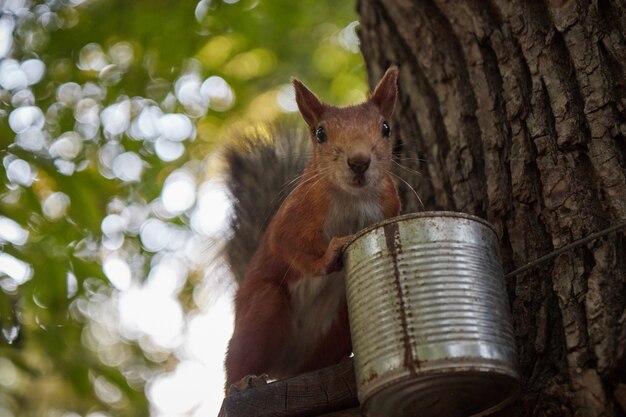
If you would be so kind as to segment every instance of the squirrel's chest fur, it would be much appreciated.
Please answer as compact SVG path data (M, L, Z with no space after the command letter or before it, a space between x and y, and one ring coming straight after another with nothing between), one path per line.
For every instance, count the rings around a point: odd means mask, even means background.
M305 361L315 346L315 342L327 333L337 318L344 303L345 295L345 284L343 270L326 276L304 277L294 282L289 284L292 312L290 345L286 352L297 352L303 355L296 360ZM328 241L334 237L350 235L370 225L383 219L383 213L378 195L356 196L342 194L332 197L324 226L324 232Z

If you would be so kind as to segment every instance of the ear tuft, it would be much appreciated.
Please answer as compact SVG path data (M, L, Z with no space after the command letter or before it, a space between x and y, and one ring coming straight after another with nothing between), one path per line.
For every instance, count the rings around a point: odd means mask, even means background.
M398 71L397 67L393 66L386 70L386 72L375 88L370 99L379 109L384 117L388 119L391 117L396 103L398 91L397 84Z
M301 113L305 121L311 128L315 128L322 116L325 106L317 97L314 93L309 90L303 83L296 79L292 80L295 91L296 102Z

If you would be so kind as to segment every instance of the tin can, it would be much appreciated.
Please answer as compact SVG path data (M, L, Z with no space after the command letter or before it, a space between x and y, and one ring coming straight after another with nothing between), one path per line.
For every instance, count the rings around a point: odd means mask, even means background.
M359 233L345 251L346 285L359 400L365 415L372 417L461 417L485 415L502 407L515 399L519 390L516 349L499 252L498 239L491 225L478 217L455 212L425 212L398 217L372 226Z

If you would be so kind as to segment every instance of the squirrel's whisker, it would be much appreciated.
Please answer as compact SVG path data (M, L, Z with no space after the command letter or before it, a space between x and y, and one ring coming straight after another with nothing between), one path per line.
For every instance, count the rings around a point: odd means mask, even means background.
M398 175L390 171L388 171L388 173L404 183L413 193L422 207L424 207L424 203L423 202L416 191L408 182Z

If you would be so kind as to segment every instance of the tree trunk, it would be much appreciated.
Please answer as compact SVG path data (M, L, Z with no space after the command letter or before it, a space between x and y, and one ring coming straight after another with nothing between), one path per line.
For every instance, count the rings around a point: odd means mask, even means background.
M398 171L418 193L421 204L407 185L402 185L404 212L445 209L472 213L488 219L498 230L505 271L510 271L575 240L626 220L626 81L626 2L618 0L577 1L491 0L360 0L358 7L361 18L361 41L371 80L378 80L388 66L395 63L400 69L400 100L393 122L399 161L405 168ZM520 400L501 415L532 416L626 416L626 242L624 230L561 255L538 268L507 280L520 358L523 388Z

